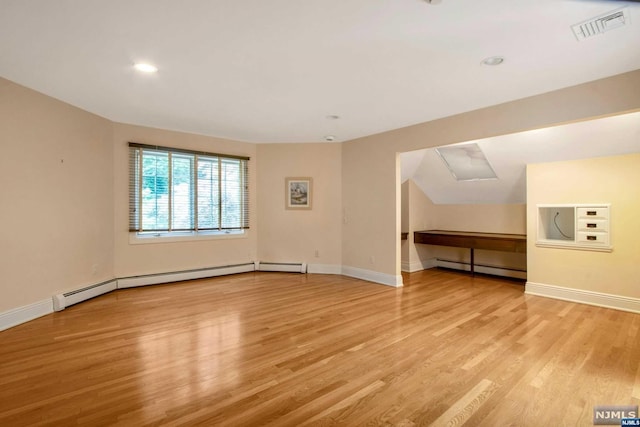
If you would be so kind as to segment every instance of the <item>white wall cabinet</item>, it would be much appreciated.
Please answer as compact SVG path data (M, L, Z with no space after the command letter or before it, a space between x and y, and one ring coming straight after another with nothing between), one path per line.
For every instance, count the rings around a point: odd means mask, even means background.
M612 251L611 241L610 204L539 204L537 207L538 223L536 241L536 246L600 251Z

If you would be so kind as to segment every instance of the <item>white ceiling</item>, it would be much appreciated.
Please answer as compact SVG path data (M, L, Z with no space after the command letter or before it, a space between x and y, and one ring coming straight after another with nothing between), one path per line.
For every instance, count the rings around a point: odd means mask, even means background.
M401 153L401 182L412 179L425 194L436 204L526 203L526 164L582 159L640 152L640 112L627 114L565 125L466 142L474 142L479 145L498 176L498 180L468 181L457 181L451 174L446 166L433 148Z
M0 72L1 76L112 120L253 142L320 142L328 133L343 141L586 82L640 68L640 4L627 2L574 0L444 0L438 6L419 0L0 0ZM632 24L578 43L569 26L624 5L629 9ZM133 62L149 61L160 67L156 75L141 75L132 69ZM502 54L507 60L497 68L480 65L483 58ZM329 120L326 115L340 115L339 120Z

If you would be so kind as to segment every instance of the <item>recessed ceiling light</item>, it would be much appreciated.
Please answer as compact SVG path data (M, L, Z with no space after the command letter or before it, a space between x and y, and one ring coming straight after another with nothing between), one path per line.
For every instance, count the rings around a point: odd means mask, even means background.
M148 73L154 73L158 71L158 69L156 66L146 63L136 63L134 66L135 69L141 72Z
M326 119L331 120L336 120L340 118L340 116L336 115L328 115L327 114Z
M499 65L503 63L505 59L501 56L494 56L486 58L482 61L482 65L495 66Z
M332 142L335 141L336 137L333 135L327 135L323 138L328 142Z

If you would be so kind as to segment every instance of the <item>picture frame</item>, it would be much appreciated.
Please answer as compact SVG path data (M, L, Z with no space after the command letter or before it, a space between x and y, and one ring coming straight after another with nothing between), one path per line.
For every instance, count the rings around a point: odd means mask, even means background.
M313 181L311 177L287 177L285 180L285 209L292 210L308 210L312 209L312 204L313 188L312 190Z

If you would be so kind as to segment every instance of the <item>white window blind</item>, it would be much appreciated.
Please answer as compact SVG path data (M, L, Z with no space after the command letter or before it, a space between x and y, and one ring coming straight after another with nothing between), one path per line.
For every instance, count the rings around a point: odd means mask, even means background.
M129 219L129 231L134 232L212 231L249 229L248 158L244 157L192 151L133 143L129 143L129 192L130 196Z

